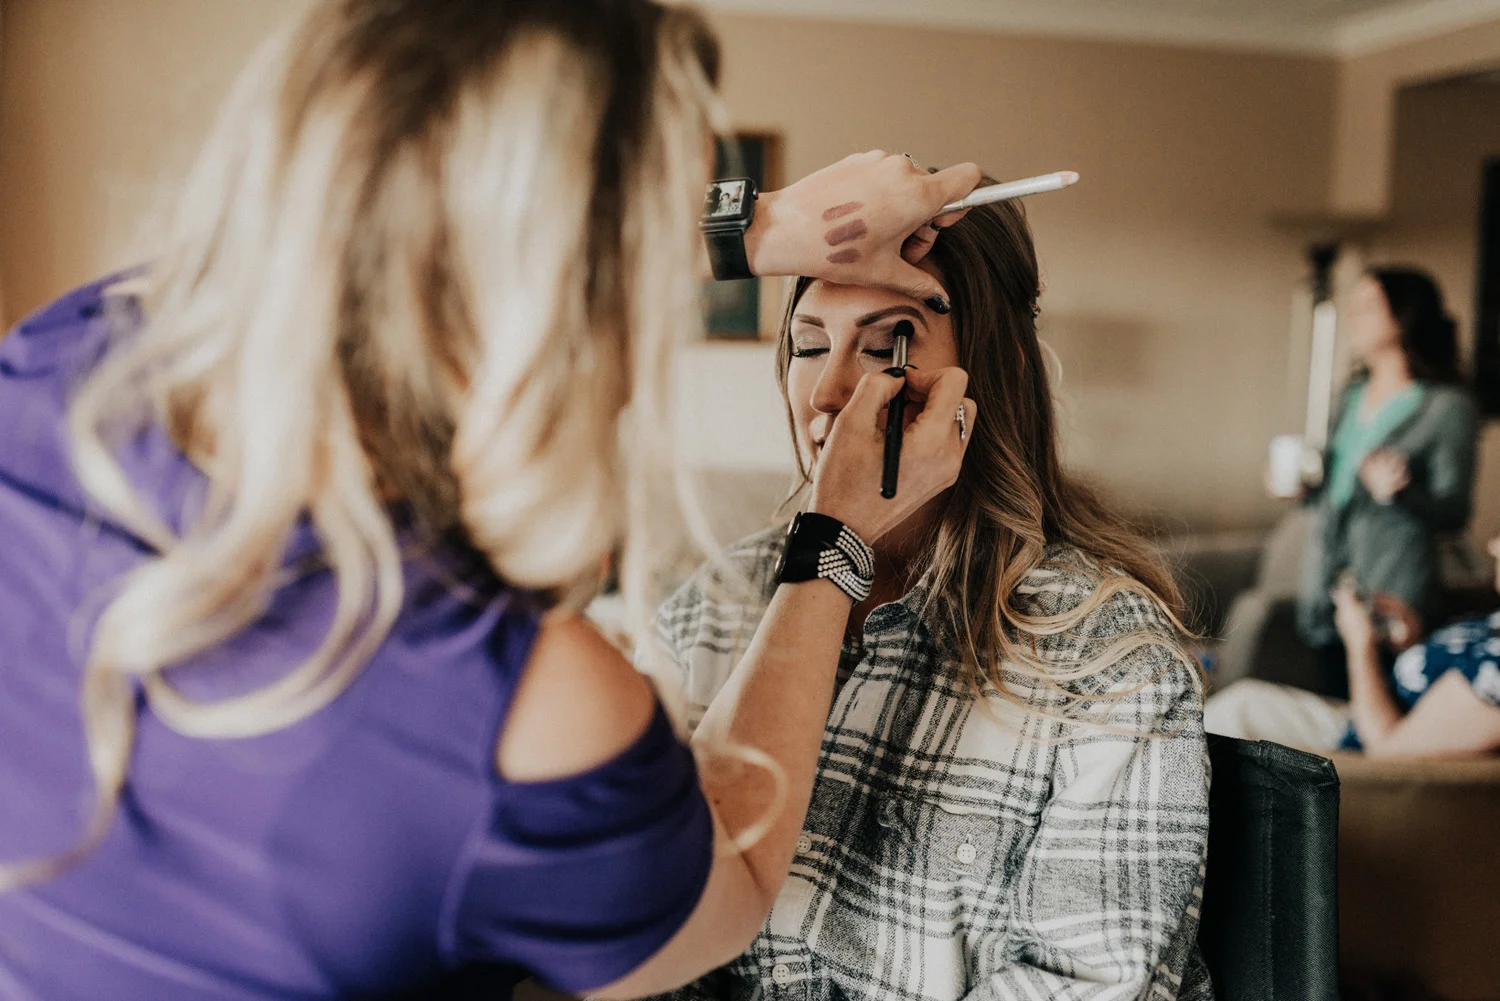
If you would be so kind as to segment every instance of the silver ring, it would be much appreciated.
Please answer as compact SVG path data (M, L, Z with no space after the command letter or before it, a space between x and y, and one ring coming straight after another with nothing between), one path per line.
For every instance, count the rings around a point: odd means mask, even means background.
M913 166L920 171L923 169L918 161L908 153L904 153L900 154L907 159Z
M958 408L956 420L959 427L960 439L962 441L966 440L968 432L967 429L965 409L964 405L961 403Z

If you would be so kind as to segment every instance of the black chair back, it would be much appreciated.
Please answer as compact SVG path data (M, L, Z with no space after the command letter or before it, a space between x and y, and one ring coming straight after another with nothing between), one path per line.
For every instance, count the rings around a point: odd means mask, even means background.
M1337 859L1339 781L1332 761L1270 742L1246 741L1210 734L1208 740L1213 773L1210 797L1209 847L1199 940L1219 1001L1338 1001L1338 956Z

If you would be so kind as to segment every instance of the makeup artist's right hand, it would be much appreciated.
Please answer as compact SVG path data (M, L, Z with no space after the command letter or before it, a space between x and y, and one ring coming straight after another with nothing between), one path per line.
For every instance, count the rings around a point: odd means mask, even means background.
M973 429L981 418L975 401L965 397L969 375L958 367L929 370L909 369L905 380L879 372L865 373L845 407L838 413L818 459L809 509L840 520L870 545L956 481L969 440L960 440L957 415L960 404L964 405L967 427ZM907 422L903 439L896 497L885 499L879 493L884 447L883 423L888 402L905 386L908 393Z
M934 276L914 267L932 241L907 241L933 224L952 225L963 213L937 214L942 206L968 195L980 182L981 172L974 163L961 164L930 174L904 156L877 150L856 154L809 175L781 190L761 194L751 228L746 234L746 250L752 270L758 275L792 275L819 278L840 284L883 287L928 303L935 311L947 312L948 295Z

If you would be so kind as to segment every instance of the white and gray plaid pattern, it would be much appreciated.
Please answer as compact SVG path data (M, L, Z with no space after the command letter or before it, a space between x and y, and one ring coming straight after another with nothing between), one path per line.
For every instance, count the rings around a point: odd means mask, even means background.
M1161 638L1105 671L1053 684L1005 670L1006 685L1025 710L994 696L976 701L917 614L922 585L906 598L871 611L861 643L846 644L838 690L825 733L812 804L789 878L762 932L741 959L666 997L678 1001L848 1001L998 1001L1002 999L1210 999L1213 993L1196 944L1208 825L1208 773L1200 692L1191 671L1168 651L1176 639L1158 609L1131 592L1114 596L1069 633L1038 640L1038 653L1065 675L1121 636L1148 630ZM785 536L771 529L729 548L721 569L703 568L661 608L658 625L695 724L750 642L775 586L771 576ZM1096 567L1075 550L1054 546L1017 594L1018 609L1047 616L1076 607L1101 579ZM1077 712L1108 713L1108 729L1048 718ZM1127 692L1115 701L1072 702L1063 693L1094 696Z

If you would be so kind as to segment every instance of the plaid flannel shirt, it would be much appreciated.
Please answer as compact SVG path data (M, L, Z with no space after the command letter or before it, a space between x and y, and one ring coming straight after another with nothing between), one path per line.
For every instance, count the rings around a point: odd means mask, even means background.
M1196 944L1208 825L1208 770L1200 691L1192 672L1168 651L1176 639L1160 610L1132 592L1114 595L1069 633L1039 639L1038 651L1066 675L1114 639L1145 629L1159 638L1107 670L1052 684L1007 669L1006 687L1031 713L992 694L980 706L918 615L924 584L904 598L871 611L860 643L846 642L838 689L825 731L812 802L790 874L764 928L743 957L667 997L677 1001L771 1001L1065 999L1210 999L1213 992ZM662 606L658 623L694 726L749 645L775 587L772 572L785 536L773 528L730 547L724 558L743 580L706 565ZM1096 566L1075 550L1053 545L1015 597L1019 610L1053 615L1076 607L1101 579ZM1081 708L1096 719L1107 710L1108 728L1060 722ZM1116 701L1072 702L1058 688L1085 695L1127 692Z

